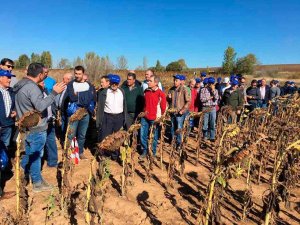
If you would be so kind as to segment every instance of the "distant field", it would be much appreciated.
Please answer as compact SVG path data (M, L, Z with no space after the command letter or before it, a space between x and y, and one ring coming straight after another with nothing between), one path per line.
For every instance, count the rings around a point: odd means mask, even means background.
M263 65L257 66L255 74L251 75L245 75L249 83L253 79L265 78L269 81L275 79L282 81L293 80L299 84L300 84L300 64L280 64L276 65ZM157 72L157 75L160 76L162 83L167 87L172 85L172 76L176 72ZM67 72L72 72L72 70L51 69L49 75L58 81L62 79L63 74ZM184 71L180 73L186 75L188 79L194 78L193 72L196 71L198 77L201 70L206 72L207 68L199 68L195 69L191 69L188 71ZM128 72L126 69L122 71L113 71L113 73L119 74L124 81ZM136 71L137 76L138 80L144 80L144 71ZM19 79L24 75L24 70L14 70L14 74L15 73ZM214 67L209 69L212 71L216 71L220 68L216 67ZM95 80L95 84L99 82L99 78ZM214 74L213 76L218 77L218 74ZM104 74L100 74L99 77L105 74L105 72L102 73Z

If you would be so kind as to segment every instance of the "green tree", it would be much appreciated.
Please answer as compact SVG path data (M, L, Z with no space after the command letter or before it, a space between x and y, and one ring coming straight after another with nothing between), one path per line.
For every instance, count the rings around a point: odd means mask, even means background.
M70 69L71 68L71 64L69 60L65 58L61 58L61 60L59 62L57 67L60 69Z
M164 71L165 69L165 67L161 65L160 61L158 60L157 59L156 66L154 68L155 71Z
M254 73L254 69L255 67L258 63L258 61L255 55L251 53L244 57L238 58L236 62L235 71L236 73L245 74L252 74Z
M52 57L50 51L43 51L41 55L41 63L45 65L46 67L51 68L52 68Z
M23 69L27 67L30 63L30 58L25 54L23 54L19 56L18 60L16 60L16 68L21 69Z
M177 61L169 63L166 67L166 71L182 71L182 69L183 69L181 64Z
M98 55L94 52L89 52L87 53L86 54L84 60L83 60L86 72L85 70L85 72L88 76L89 74L89 78L94 81L94 80L98 78L100 72L101 66L101 60L99 55Z
M33 53L31 55L31 63L40 62L41 62L41 56L39 54Z
M233 48L229 46L225 51L224 54L224 59L222 65L222 69L223 73L228 74L232 73L235 67L235 60L236 54L234 48Z
M184 69L187 69L188 68L184 59L179 59L178 62L181 66L183 70Z

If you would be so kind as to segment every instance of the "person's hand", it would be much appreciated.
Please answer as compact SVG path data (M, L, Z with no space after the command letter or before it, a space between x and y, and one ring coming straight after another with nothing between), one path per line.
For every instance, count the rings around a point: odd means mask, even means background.
M183 110L181 110L177 113L180 115L183 115Z
M172 96L170 92L168 95L168 98L171 98Z
M241 114L241 110L237 110L237 113L238 115Z
M12 118L16 117L17 113L16 115L16 111L12 111L10 115L11 119Z
M58 83L53 86L53 90L57 93L59 94L63 92L65 90L66 86L67 85L63 82L59 83Z

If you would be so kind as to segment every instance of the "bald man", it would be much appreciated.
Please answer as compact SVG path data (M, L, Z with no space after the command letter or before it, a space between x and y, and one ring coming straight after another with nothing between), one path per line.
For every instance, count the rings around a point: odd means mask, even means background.
M150 79L150 77L154 75L154 72L151 70L147 70L145 73L145 80L143 81L141 86L142 86L144 92L148 87L148 82ZM158 83L158 87L160 90L164 90L163 89L161 82Z
M66 94L65 96L66 90L67 88L62 92L62 93L57 95L56 98L55 103L60 115L61 115L61 130L62 134L61 139L62 141L64 139L64 135L66 130L67 120L66 111L67 105L65 104ZM72 80L73 74L69 72L68 72L63 75L63 81L66 85L66 88L67 86L67 84Z

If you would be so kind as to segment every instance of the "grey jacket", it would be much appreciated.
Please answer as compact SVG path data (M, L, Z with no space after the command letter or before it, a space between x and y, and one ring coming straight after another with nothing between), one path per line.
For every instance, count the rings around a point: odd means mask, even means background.
M54 90L45 99L42 92L36 83L31 80L27 78L24 78L14 85L13 91L15 92L15 101L17 116L18 119L22 117L26 112L36 110L42 113L42 118L39 124L28 131L34 132L38 132L47 130L48 125L47 124L47 114L42 112L53 103L57 94Z

